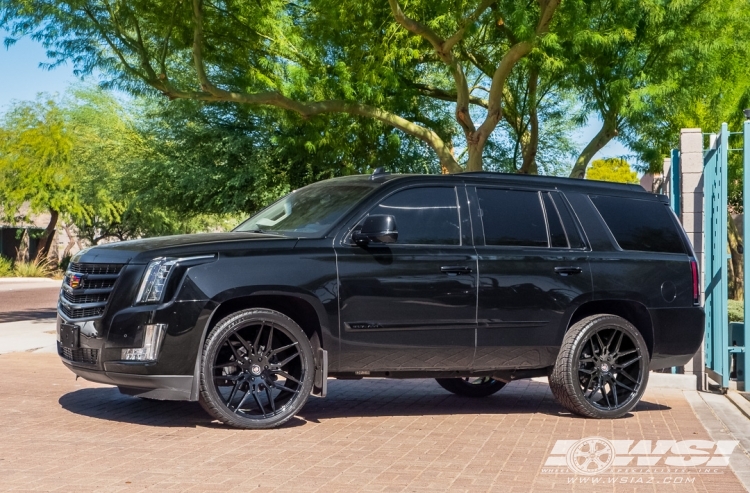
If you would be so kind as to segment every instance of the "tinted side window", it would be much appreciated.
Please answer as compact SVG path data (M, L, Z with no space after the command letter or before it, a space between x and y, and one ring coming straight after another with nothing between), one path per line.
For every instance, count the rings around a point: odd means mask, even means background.
M553 203L549 193L542 193L545 208L547 220L549 226L550 244L553 247L568 248L568 243L567 238L557 210Z
M686 253L678 230L664 204L656 201L609 196L591 196L592 201L600 213L622 250L633 250L672 253Z
M511 190L477 188L480 209L486 245L515 246L548 247L547 230L539 194L539 192Z
M559 193L553 193L552 196L554 203L563 222L566 231L569 244L571 248L584 248L585 246L575 220L569 207Z
M395 217L398 234L397 244L427 244L460 245L460 233L458 203L455 188L441 187L425 187L404 190L397 192L384 200L372 210L370 214L378 214L391 215Z

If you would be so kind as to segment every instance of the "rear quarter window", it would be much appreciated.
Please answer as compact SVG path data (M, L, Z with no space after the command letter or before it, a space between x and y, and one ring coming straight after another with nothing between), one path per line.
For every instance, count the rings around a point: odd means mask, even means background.
M645 200L626 197L606 196L589 196L612 233L620 248L627 250L670 253L686 253L679 231L665 204L654 200Z

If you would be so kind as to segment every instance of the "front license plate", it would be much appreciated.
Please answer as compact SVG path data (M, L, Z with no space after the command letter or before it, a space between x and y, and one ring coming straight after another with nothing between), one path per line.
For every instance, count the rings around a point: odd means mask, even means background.
M69 324L62 323L60 326L60 340L61 346L74 349L79 347L79 339L80 329L78 326Z

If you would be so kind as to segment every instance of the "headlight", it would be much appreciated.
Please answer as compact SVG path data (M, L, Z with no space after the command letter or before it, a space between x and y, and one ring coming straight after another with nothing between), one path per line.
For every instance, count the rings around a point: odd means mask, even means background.
M163 300L164 292L170 273L176 264L189 264L193 265L214 259L214 255L198 256L181 258L163 257L152 260L148 265L136 298L136 304L142 304L159 303Z

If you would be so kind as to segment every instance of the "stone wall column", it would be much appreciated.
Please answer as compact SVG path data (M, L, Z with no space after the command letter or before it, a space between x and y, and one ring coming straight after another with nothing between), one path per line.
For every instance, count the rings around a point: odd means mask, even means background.
M703 135L700 128L681 129L680 138L681 206L681 221L695 251L701 273L702 285L705 290L705 275L703 263L703 257L705 249L704 242L704 177ZM690 361L685 365L684 370L685 374L697 376L698 390L705 390L707 386L705 366L704 344Z

